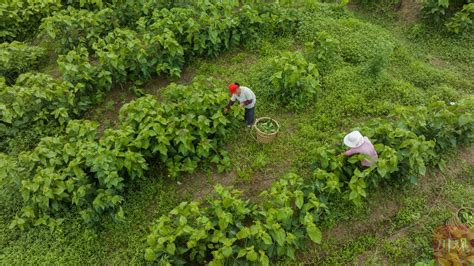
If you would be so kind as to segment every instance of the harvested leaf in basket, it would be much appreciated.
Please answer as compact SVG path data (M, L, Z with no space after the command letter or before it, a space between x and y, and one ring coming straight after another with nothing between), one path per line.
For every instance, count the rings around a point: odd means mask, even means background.
M468 209L461 209L458 214L460 221L471 229L474 230L474 214L472 210Z
M256 125L258 129L264 133L269 134L273 133L277 131L277 126L272 120L268 120L264 122L260 122Z

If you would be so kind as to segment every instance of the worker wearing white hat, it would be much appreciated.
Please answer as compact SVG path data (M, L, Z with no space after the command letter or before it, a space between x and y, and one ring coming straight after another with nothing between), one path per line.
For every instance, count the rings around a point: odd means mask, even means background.
M371 157L371 161L365 160L362 161L362 165L366 167L370 167L374 163L375 163L378 158L377 152L376 152L374 147L368 138L363 136L359 131L354 131L344 136L344 144L352 149L350 149L344 153L346 156L350 156L354 154L365 154Z

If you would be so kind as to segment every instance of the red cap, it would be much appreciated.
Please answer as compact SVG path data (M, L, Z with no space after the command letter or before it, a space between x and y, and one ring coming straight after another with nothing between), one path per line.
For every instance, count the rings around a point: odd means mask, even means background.
M238 87L236 84L231 84L227 87L229 87L230 94L234 94L236 91Z

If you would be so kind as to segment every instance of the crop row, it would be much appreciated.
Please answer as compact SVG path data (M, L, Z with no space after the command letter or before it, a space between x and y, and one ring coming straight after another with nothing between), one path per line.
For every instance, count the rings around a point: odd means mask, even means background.
M145 0L139 1L105 0L82 0L78 1L70 0L11 0L0 3L0 13L2 16L2 28L0 28L0 42L22 41L34 38L43 20L67 8L74 8L94 11L106 8L113 8L122 25L127 25L127 23L132 23L138 18L144 15L148 15L152 10L166 7L170 7L177 3L177 1Z
M275 34L292 31L296 24L295 14L275 5L263 5L258 8L244 6L235 10L234 5L220 3L203 5L198 8L177 8L156 10L151 16L138 19L136 29L114 27L113 17L117 15L107 8L98 11L78 10L71 7L56 13L52 16L45 19L41 27L46 35L50 37L59 50L58 65L64 82L51 81L47 97L41 89L47 76L28 74L18 79L16 84L10 86L2 84L0 90L11 96L0 100L0 125L3 134L13 134L33 122L53 120L59 117L66 122L79 116L93 104L102 100L105 93L117 84L122 84L131 80L135 86L140 86L154 74L168 74L172 76L179 76L185 61L194 56L213 56L245 39L254 37L257 32L275 32ZM30 88L22 88L25 79L29 81ZM35 102L34 107L26 106L25 102Z
M61 214L71 210L79 212L86 222L96 222L104 215L110 214L114 219L121 220L123 216L120 206L123 199L122 194L129 181L138 178L144 178L151 164L165 170L173 178L183 172L193 172L200 162L206 161L216 164L220 170L228 168L230 161L222 143L228 136L229 131L237 124L238 110L224 117L222 109L227 97L225 92L211 85L211 81L199 80L188 86L170 85L165 89L163 102L159 102L152 96L143 97L123 106L120 112L120 124L118 129L108 129L100 135L97 123L84 120L73 120L68 123L64 134L56 137L43 138L33 151L23 152L16 158L2 155L2 161L7 162L1 169L6 171L4 176L0 176L0 183L12 185L23 195L24 206L12 223L12 226L41 225L54 225L61 221Z
M307 238L316 243L321 243L322 233L314 222L319 221L324 211L330 211L328 201L322 202L321 198L343 197L357 204L367 197L367 188L382 184L415 182L417 175L425 175L427 165L443 165L441 158L442 153L457 146L474 141L474 99L470 98L452 106L447 106L442 102L435 102L425 107L415 107L403 108L394 113L394 119L386 120L376 120L365 125L361 130L372 140L380 156L376 164L369 168L361 168L360 162L365 156L355 156L348 158L341 154L342 146L324 146L315 151L315 168L313 176L303 178L295 174L289 174L273 184L271 188L263 192L254 203L240 197L240 191L215 186L215 196L206 203L192 202L183 202L168 214L158 219L153 225L147 239L148 247L145 251L145 259L161 263L184 264L192 262L201 264L222 265L227 261L238 262L255 262L267 266L272 258L285 258L294 259L296 250L302 248Z

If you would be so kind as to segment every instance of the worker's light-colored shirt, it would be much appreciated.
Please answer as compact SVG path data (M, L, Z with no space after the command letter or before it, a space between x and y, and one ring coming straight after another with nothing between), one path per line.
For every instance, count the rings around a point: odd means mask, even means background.
M243 103L245 104L245 108L250 109L254 107L255 106L256 98L256 97L254 93L251 89L246 87L240 86L241 93L239 97L235 92L231 97L231 101L235 101L237 100L240 102L238 103Z
M374 163L375 163L378 158L377 152L376 151L373 145L367 137L364 137L364 142L361 146L354 148L351 149L345 152L345 155L350 156L354 154L365 154L370 156L371 160L370 161L366 160L363 160L362 163L363 166L369 167Z

